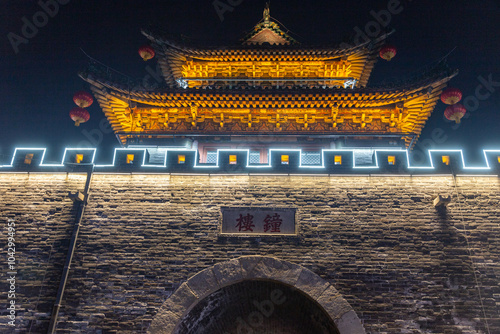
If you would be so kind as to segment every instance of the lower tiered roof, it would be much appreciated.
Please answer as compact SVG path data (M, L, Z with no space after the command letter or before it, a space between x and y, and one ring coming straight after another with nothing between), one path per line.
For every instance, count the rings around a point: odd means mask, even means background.
M307 86L290 88L285 86L268 88L243 86L197 89L187 88L147 90L130 82L116 80L116 76L111 78L94 67L79 75L90 84L92 90L111 125L124 145L130 137L166 135L170 134L195 135L237 134L254 135L274 133L294 135L333 134L399 134L405 139L408 147L414 143L432 112L444 87L457 73L441 63L414 79L393 86L364 88L326 88L317 83Z

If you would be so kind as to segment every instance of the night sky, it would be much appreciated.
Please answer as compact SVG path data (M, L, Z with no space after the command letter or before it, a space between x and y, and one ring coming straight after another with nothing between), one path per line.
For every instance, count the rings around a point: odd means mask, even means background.
M95 137L91 140L85 134L97 132L104 115L96 102L88 109L92 120L76 128L67 113L75 106L72 100L73 93L83 89L89 91L88 85L76 74L86 66L88 59L82 51L105 64L134 78L142 78L148 74L146 67L156 68L156 61L143 62L136 50L147 41L140 29L153 25L172 35L190 40L192 44L219 45L234 44L262 18L264 0L216 0L225 4L236 4L219 16L214 6L214 0L111 1L81 0L60 0L58 11L51 16L39 13L43 10L38 1L16 0L3 0L0 50L1 62L0 118L2 126L0 137L0 163L8 163L15 147L48 147L48 159L60 161L64 147L75 147L94 142L99 149L98 161L110 161L112 148L120 146L113 133L103 133L102 139ZM412 76L455 49L448 58L450 67L459 69L460 73L449 84L461 89L469 102L469 111L459 128L443 118L445 104L439 103L427 123L416 150L430 144L435 148L464 148L467 157L476 160L484 148L500 148L500 73L499 69L500 43L500 2L496 0L467 1L463 0L405 0L399 4L400 13L391 15L389 26L397 31L388 40L398 48L398 54L391 62L379 61L375 66L369 85ZM370 22L376 22L370 11L379 12L388 8L389 0L300 1L292 0L272 0L270 15L291 30L292 36L304 44L337 44L347 37L356 33L356 28L364 30ZM22 35L25 22L33 23L36 18L39 28L29 36ZM25 39L17 47L17 54L9 40L14 35Z

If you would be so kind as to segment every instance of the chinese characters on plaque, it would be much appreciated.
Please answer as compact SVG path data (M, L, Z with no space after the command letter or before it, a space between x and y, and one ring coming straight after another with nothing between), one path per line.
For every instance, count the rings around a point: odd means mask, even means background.
M295 220L295 208L221 208L222 216L221 234L252 235L296 235Z

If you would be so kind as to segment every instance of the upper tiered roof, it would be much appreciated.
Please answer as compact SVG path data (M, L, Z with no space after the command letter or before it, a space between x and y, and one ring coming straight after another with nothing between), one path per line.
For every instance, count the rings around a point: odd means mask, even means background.
M367 83L381 47L385 43L388 33L359 45L333 46L309 46L300 44L288 35L270 16L267 7L263 18L244 39L242 45L200 48L178 42L151 31L142 31L154 48L165 79L165 87L149 89L94 62L80 76L89 83L103 110L120 140L125 144L128 138L140 136L237 134L244 135L277 133L281 135L346 134L362 135L399 134L410 148L419 135L432 112L444 87L457 72L451 70L442 62L428 69L412 80L385 87L368 87Z
M350 86L366 87L369 78L380 49L390 32L382 35L375 39L359 44L336 46L323 46L303 45L294 39L270 17L269 9L266 5L263 18L243 40L242 45L207 47L201 48L180 42L151 30L143 30L143 34L149 39L155 50L166 82L171 88L182 87L196 88L211 86L236 86L249 85L279 86L284 84L308 88L315 84L331 87Z

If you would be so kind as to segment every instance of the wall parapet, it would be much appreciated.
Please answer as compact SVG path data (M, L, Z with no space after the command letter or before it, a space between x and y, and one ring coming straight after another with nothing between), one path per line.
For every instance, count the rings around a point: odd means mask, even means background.
M412 153L405 149L324 149L315 153L318 160L312 163L305 161L302 149L270 149L267 153L267 163L252 163L250 157L250 149L217 149L214 163L201 163L198 151L194 149L178 148L115 148L111 164L95 164L97 148L66 148L60 163L49 163L45 161L46 148L16 148L9 164L0 165L0 172L80 172L92 166L96 172L131 173L155 173L236 174L323 174L327 175L334 174L364 174L416 175L425 174L438 175L443 174L458 175L500 175L500 150L483 150L484 161L479 164L467 163L462 150L456 149L439 149L427 150L427 162L418 165L412 162Z

